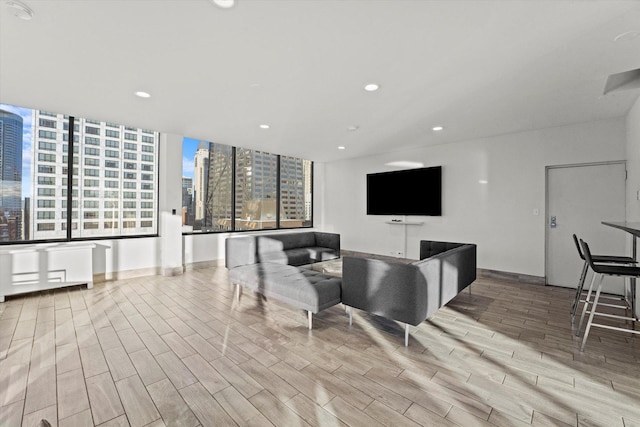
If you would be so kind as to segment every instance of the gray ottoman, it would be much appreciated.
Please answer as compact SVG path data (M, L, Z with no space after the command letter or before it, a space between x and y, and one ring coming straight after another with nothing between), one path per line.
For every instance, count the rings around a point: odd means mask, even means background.
M312 313L316 313L341 302L341 278L329 276L309 269L301 269L288 265L273 263L258 263L234 267L229 270L229 278L231 283L237 286L237 299L240 294L240 286L268 297L273 298L308 312L309 330L312 326Z

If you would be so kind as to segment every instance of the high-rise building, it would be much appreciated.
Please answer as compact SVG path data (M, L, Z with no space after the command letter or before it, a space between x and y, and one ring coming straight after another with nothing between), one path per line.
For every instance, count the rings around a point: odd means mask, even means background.
M201 141L199 144L194 156L194 180L193 184L194 210L195 221L203 220L205 213L205 203L207 195L208 176L209 164L209 148L207 142Z
M19 115L0 109L0 241L11 241L22 240L22 176L23 120Z
M159 136L157 132L82 118L74 118L74 139L72 181L72 213L71 228L73 237L101 237L140 234L154 234L157 229L157 175L156 166ZM33 148L31 234L33 239L62 238L66 237L67 221L67 209L69 117L54 113L33 110Z
M226 231L231 229L232 212L233 213L231 201L232 188L233 160L233 150L231 146L214 143L209 143L209 169L205 210L205 219L202 226L212 231Z
M305 186L305 162L310 162L299 158L285 156L281 156L280 177L281 220L286 219L304 219L306 214L305 209L305 195L308 190Z
M182 207L183 213L182 226L187 224L192 225L194 220L193 199L193 179L189 177L182 177Z
M310 206L311 180L311 161L287 156L280 156L255 150L240 148L235 148L235 166L234 162L234 150L231 146L215 143L201 143L196 153L194 173L194 195L196 207L194 230L205 231L230 231L235 220L235 230L249 229L276 228L278 211L277 212L278 188L280 188L280 227L290 227L311 226ZM203 197L203 211L202 218L198 219L197 213L198 193L198 178L201 174L208 177L206 185L206 197ZM199 153L203 154L206 148L208 155L208 162L200 160ZM278 184L278 161L280 157L280 181ZM207 165L206 175L199 165ZM235 193L235 204L230 202Z
M236 164L235 207L236 229L276 228L277 173L278 155L242 148L236 148Z

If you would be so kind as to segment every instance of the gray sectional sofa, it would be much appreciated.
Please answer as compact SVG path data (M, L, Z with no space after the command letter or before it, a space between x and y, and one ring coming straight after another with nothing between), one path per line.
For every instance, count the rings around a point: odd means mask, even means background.
M228 238L225 244L226 248L225 264L229 271L230 282L236 286L236 298L240 298L241 288L246 288L250 290L281 301L308 312L308 328L312 329L312 315L341 302L341 279L323 274L307 268L297 268L297 266L338 258L340 254L340 234L316 232L307 232L252 235Z
M343 257L342 296L342 303L350 307L357 308L387 318L405 323L405 345L408 345L409 325L418 325L447 303L476 279L476 245L459 243L428 241L420 241L420 260L409 264L375 259L348 257Z
M230 269L236 266L266 262L298 266L338 258L340 254L340 234L310 231L304 232L271 234L251 235L228 238L225 243L226 248L225 266Z
M341 302L347 306L405 323L405 345L408 345L409 325L418 325L476 280L476 245L450 242L420 241L420 260L409 264L384 260L344 256L342 278L326 275L307 268L298 268L297 266L338 258L340 254L340 234L313 232L267 234L233 237L226 240L226 265L229 270L229 281L236 286L236 298L240 297L241 287L281 301L308 312L308 328L312 329L312 315Z

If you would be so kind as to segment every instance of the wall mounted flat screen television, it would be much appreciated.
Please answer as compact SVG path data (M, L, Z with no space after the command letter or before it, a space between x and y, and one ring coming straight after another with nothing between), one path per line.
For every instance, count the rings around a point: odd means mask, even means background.
M442 177L442 166L432 167L396 171L367 174L367 215L403 215L426 216L442 216L442 199L441 195Z

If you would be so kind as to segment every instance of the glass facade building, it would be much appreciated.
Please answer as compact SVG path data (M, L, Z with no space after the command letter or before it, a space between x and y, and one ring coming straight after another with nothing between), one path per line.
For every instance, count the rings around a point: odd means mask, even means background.
M195 149L195 141L185 138L184 146L193 143L193 186L195 219L183 221L184 231L207 232L215 232L285 228L312 227L312 161L215 143L198 142ZM206 195L199 202L198 193ZM191 159L184 159L183 164L188 164ZM198 213L199 206L202 206L202 212Z
M9 241L24 240L23 229L22 182L22 145L23 123L22 117L11 112L0 109L0 241Z

